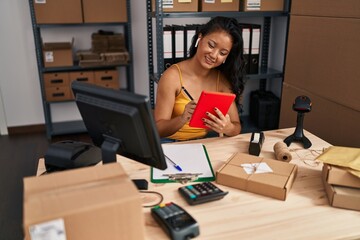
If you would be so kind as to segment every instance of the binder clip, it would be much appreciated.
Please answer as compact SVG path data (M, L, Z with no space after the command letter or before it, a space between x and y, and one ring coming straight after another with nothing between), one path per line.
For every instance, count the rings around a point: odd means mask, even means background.
M199 175L203 174L201 173L178 173L174 174L163 174L163 176L167 176L169 180L178 182L182 184L186 184L188 182L194 181L198 179Z
M259 156L259 155L261 151L262 145L264 141L265 138L263 132L257 133L253 132L250 141L249 150L249 154L257 156Z

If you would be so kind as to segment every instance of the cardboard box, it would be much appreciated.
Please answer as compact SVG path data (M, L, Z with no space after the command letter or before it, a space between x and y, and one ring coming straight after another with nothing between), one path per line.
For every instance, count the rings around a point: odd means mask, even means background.
M305 129L333 145L353 147L358 147L359 139L358 133L360 132L360 112L335 102L334 100L327 99L319 96L320 92L315 94L303 89L284 82L282 92L282 98L280 114L279 128L296 127L297 112L292 110L292 106L295 99L298 96L304 95L309 97L312 102L312 108L311 112L305 114L303 125ZM338 89L334 89L334 94L339 94L335 91L342 91Z
M200 5L201 12L210 12L214 11L218 12L223 11L236 11L236 12L240 10L240 0L201 0L201 7Z
M73 98L69 85L66 86L48 87L45 88L45 90L46 100L50 102L63 101L74 99Z
M82 0L83 5L84 23L95 23L118 22L126 22L128 21L126 0L104 0L98 1L100 0Z
M332 102L337 103L358 112L360 111L360 94L358 94L360 87L360 70L359 66L360 58L360 50L359 46L360 38L360 19L344 18L311 17L305 16L292 16L289 28L285 75L284 81L296 87L303 89L326 99ZM337 127L339 125L332 125ZM360 0L358 5L360 6Z
M32 0L34 6L35 16L37 24L51 24L72 23L83 23L82 13L81 0Z
M216 182L223 185L270 197L285 201L289 192L296 177L297 170L297 166L290 163L286 163L275 160L263 158L242 153L236 153L217 171ZM261 173L252 173L248 174L240 164L249 164L258 163L266 163L271 168L273 172Z
M241 11L246 11L244 12L251 11L284 11L284 0L241 0Z
M95 78L95 84L105 87L116 89L118 89L120 88L119 79L119 74L117 70L106 70L102 71L96 71L94 72Z
M93 71L76 71L74 72L70 72L69 75L69 83L71 84L72 81L78 81L90 83L94 83L95 82L95 78L94 73Z
M44 67L58 67L73 66L73 53L72 49L73 43L71 42L53 42L51 43L44 43L43 46L43 59Z
M45 88L52 87L65 86L69 86L69 73L67 72L58 72L54 73L44 73L43 76L44 84Z
M198 5L198 0L194 0L182 1L181 0L165 1L163 0L163 12L198 12L199 4ZM156 0L152 0L152 11L155 11L155 1L158 1Z
M35 239L43 239L38 236L51 236L51 234L57 234L58 239L87 240L110 239L144 239L144 223L142 206L139 194L135 186L125 173L119 162L110 164L102 165L54 173L37 177L26 177L24 180L24 215L23 222L25 237L26 240Z
M324 186L329 202L330 205L334 207L349 209L356 210L360 210L360 189L357 188L343 187L332 185L327 182L327 174L328 172L324 164L322 177Z
M335 185L351 187L358 188L360 189L360 178L357 177L347 171L346 168L341 167L333 165L325 164L323 166L323 172L326 182L330 184Z
M331 17L349 17L360 18L360 0L349 0L345 1L333 0L291 0L291 14L296 15L320 16Z

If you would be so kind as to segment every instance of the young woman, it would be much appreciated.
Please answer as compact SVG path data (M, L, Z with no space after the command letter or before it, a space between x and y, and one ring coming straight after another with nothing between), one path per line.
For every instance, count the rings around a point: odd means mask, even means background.
M209 132L216 132L228 136L233 136L240 133L241 127L237 105L240 96L244 89L243 76L244 61L243 56L243 42L241 34L241 29L236 19L224 17L215 17L202 27L197 35L193 37L189 58L176 64L174 64L165 71L160 79L158 86L155 110L155 121L161 138L165 138L171 141L179 141L202 138L206 136ZM203 119L204 123L210 130L199 128L193 128L189 126L189 121L194 111L197 102L203 90L221 92L232 93L236 94L236 99L230 108L227 114L223 115L219 110L215 108L216 115L208 113L209 119ZM194 99L192 102L182 88L183 86Z

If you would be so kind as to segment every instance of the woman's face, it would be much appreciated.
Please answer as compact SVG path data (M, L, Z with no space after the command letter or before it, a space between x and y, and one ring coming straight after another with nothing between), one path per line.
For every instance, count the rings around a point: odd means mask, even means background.
M200 40L197 48L196 57L204 68L209 69L214 68L222 64L225 60L230 52L232 45L232 38L229 34L224 31L217 31L204 36L200 36Z

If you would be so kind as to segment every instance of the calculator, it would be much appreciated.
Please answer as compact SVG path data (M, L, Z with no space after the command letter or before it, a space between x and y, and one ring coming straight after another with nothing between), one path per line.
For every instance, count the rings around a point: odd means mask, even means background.
M188 204L193 205L199 204L221 199L226 195L229 193L223 191L212 183L210 182L204 182L202 183L198 183L186 186L180 187L178 190L183 198L187 201Z

